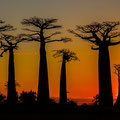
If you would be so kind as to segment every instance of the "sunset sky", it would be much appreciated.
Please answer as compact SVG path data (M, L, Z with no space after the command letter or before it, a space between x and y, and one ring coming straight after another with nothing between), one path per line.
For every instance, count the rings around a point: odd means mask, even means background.
M35 16L43 18L58 18L58 24L63 25L63 29L59 29L62 33L60 37L71 37L73 41L68 43L61 43L63 42L56 43L51 43L46 46L47 54L49 81L50 97L58 97L59 95L60 76L61 66L60 58L53 58L53 54L54 54L53 50L63 49L64 48L68 48L72 51L76 53L80 60L81 61L73 61L67 64L67 88L69 92L68 95L69 98L91 98L97 94L98 94L98 51L92 51L90 48L92 44L80 39L75 37L71 34L66 31L69 29L75 29L75 25L85 25L95 21L99 22L108 21L120 21L120 0L0 0L0 18L10 24L17 28L16 33L17 34L26 32L21 29L25 27L19 23L25 18L29 18ZM38 85L39 55L39 43L33 42L24 42L19 45L19 50L15 51L15 60L16 80L21 86L16 88L19 93L24 90L25 91L33 90L37 92ZM118 84L117 76L114 73L113 64L120 64L120 45L116 45L118 46L110 47L111 70L112 76L112 80L113 92L114 98L117 94ZM5 53L3 58L0 58L0 89L1 93L6 94L6 89L5 85L8 79L7 77L8 71L8 53Z

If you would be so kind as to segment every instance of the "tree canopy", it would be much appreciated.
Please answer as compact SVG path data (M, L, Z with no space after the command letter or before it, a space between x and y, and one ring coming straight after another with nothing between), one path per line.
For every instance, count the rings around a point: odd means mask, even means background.
M120 36L120 32L118 31L118 27L120 24L120 22L103 22L101 23L95 22L88 25L86 25L80 26L81 25L76 26L76 30L75 31L73 30L67 30L71 33L75 35L75 36L90 42L97 46L98 46L97 48L92 47L93 50L97 50L100 48L98 47L102 45L113 46L111 45L116 45L120 43L120 41L114 41L115 38Z
M57 42L62 41L67 42L72 40L69 38L64 37L60 39L52 39L52 37L56 35L61 34L61 32L57 31L50 34L48 36L46 35L45 34L46 31L60 28L63 26L59 25L54 24L59 20L55 19L51 19L49 18L45 19L36 17L34 17L27 19L23 19L23 21L21 22L23 25L28 27L28 26L32 28L25 28L23 29L27 31L32 33L28 34L25 34L23 35L25 39L27 39L29 41L33 41L42 42L43 39L45 43Z

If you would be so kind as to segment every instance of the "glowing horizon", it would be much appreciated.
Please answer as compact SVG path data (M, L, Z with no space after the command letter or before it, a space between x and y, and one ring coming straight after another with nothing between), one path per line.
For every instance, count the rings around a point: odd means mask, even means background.
M102 1L92 0L90 2L87 0L83 0L79 1L75 0L61 0L62 1L54 0L41 0L43 1L35 0L29 0L23 1L25 0L18 1L14 0L8 1L10 0L5 0L0 2L0 9L1 19L14 26L17 28L16 34L26 32L20 29L24 27L19 23L25 18L29 18L35 16L46 18L58 18L58 25L63 25L63 29L58 29L58 31L62 31L61 37L64 36L72 38L73 42L65 43L56 43L50 44L46 46L48 66L49 82L50 93L50 97L58 97L59 93L61 62L59 62L60 58L53 58L53 52L52 51L57 49L68 48L72 51L76 53L80 60L80 62L76 61L71 62L67 64L67 87L69 92L67 97L71 98L92 97L98 94L98 52L90 49L91 44L80 39L75 37L71 34L66 31L68 29L75 29L75 25L85 25L95 21L99 22L106 21L119 21L120 17L119 16L119 12L120 10L119 5L120 1L116 0L109 0L109 6L108 4L108 0L100 0ZM32 90L37 92L38 83L39 57L39 43L31 42L27 42L19 44L19 48L15 53L15 62L16 78L17 82L22 86L16 88L19 93L22 91L27 91ZM117 77L114 73L114 69L113 64L120 64L120 57L117 51L120 50L119 45L109 48L110 51L111 69L113 92L114 98L117 94L118 86L118 82ZM6 94L6 90L4 85L7 80L8 54L9 53L5 53L3 58L0 58L0 74L1 78L0 83L0 87L1 93Z

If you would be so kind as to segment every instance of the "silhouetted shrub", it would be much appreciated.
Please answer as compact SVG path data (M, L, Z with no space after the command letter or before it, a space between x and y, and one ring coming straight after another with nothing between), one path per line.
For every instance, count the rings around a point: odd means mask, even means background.
M0 94L0 103L1 105L4 101L6 97L2 94Z
M68 100L67 104L71 106L77 106L77 103L76 102L72 100Z
M25 92L23 91L20 95L19 99L21 103L26 104L34 104L36 101L37 96L36 98L36 92L31 91L29 92Z
M86 103L84 103L80 106L85 107L90 106Z
M95 97L94 96L92 101L94 106L95 104L95 106L99 105L99 94L97 94Z
M57 104L55 100L53 99L49 99L49 104L52 105Z

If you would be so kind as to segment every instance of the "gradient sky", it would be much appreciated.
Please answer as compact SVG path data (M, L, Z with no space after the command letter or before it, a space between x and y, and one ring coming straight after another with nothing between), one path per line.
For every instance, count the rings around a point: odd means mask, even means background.
M61 66L60 58L53 58L53 54L54 54L53 50L64 48L68 48L76 53L80 60L80 62L78 61L67 63L67 87L69 92L67 97L71 98L75 97L84 98L92 97L98 94L98 52L90 49L91 44L75 37L66 31L68 29L74 29L76 25L84 25L96 21L100 22L105 21L120 21L120 0L0 0L0 19L4 20L8 23L12 25L17 28L16 34L25 32L20 29L24 27L20 23L23 18L27 18L31 17L36 16L44 18L59 18L58 24L63 25L63 27L60 31L64 32L61 36L71 37L74 41L66 44L60 43L56 43L50 44L46 46L47 51L48 67L49 77L50 97L58 97L59 95L60 72ZM19 46L19 50L15 51L15 58L16 76L16 80L21 86L16 88L19 93L24 90L27 91L32 90L37 91L38 84L39 54L39 44L34 42L30 43L21 43ZM115 97L117 94L118 85L117 77L114 72L113 64L120 64L120 56L118 51L120 51L120 45L110 48L111 68L112 77L113 93ZM3 58L0 58L0 87L1 93L6 94L6 90L5 85L7 81L8 57L8 53L5 53Z

